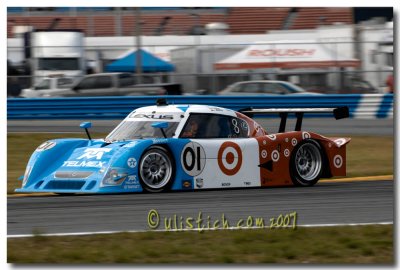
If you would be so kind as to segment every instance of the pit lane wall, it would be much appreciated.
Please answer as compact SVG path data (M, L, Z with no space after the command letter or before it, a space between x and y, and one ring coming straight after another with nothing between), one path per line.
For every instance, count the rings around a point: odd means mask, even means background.
M7 120L34 120L45 119L49 120L94 119L105 120L122 119L133 110L139 107L154 105L159 98L165 98L169 104L203 104L228 108L235 110L245 109L250 107L255 108L305 108L332 107L348 106L350 111L350 118L357 118L373 119L380 118L393 118L393 109L394 105L393 94L367 94L363 95L349 94L343 95L309 95L295 96L291 95L283 96L214 96L210 95L198 96L145 96L103 97L80 97L58 98L11 98L7 99ZM318 118L332 116L313 114L304 116Z

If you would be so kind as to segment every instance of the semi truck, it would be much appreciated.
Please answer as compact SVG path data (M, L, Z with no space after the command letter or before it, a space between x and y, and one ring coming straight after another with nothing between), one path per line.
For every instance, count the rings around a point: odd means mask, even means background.
M31 33L31 60L31 68L32 76L34 76L33 85L37 84L46 77L58 75L59 76L64 76L76 79L85 75L86 73L86 65L84 53L84 37L82 32L78 30L36 30Z

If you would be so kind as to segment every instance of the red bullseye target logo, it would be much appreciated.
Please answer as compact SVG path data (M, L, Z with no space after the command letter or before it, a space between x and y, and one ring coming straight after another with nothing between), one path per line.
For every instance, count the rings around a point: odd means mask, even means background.
M231 142L224 142L221 146L218 152L218 163L219 167L223 173L230 176L234 175L240 170L242 163L242 153L240 148L238 144Z

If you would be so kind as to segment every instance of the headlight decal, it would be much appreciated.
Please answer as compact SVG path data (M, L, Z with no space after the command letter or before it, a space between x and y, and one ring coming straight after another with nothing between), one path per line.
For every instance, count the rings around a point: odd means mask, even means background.
M100 186L114 186L121 185L126 179L128 175L128 174L125 169L119 168L109 168L102 181L102 185Z

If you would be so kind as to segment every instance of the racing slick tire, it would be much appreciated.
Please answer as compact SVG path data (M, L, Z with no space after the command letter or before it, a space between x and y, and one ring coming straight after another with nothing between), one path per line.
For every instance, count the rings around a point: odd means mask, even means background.
M158 146L152 146L146 151L145 151L140 160L139 165L139 179L142 186L145 191L152 192L160 192L168 190L171 186L173 181L174 171L174 163L173 159L171 155L165 148Z
M317 183L321 176L323 172L325 162L324 161L324 155L322 151L321 147L315 140L306 139L299 143L294 149L291 156L290 163L290 173L293 184L297 186L311 186Z

